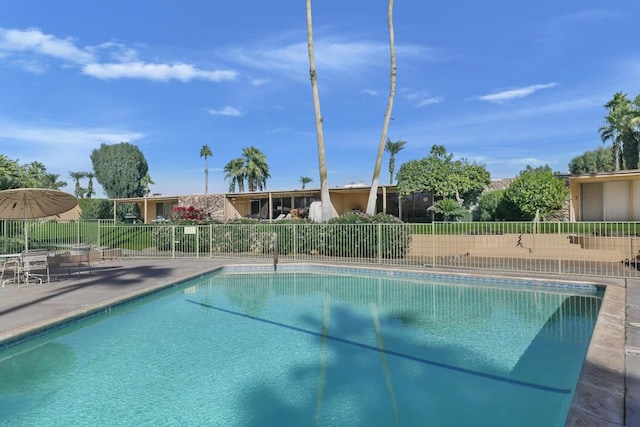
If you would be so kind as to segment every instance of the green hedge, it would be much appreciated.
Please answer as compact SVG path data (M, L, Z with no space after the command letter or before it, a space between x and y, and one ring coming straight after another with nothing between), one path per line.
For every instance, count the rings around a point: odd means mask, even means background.
M159 250L166 251L174 249L183 252L243 253L250 252L273 253L275 243L280 255L299 254L319 254L331 256L401 258L407 254L411 240L411 228L393 216L381 214L373 216L349 213L326 224L314 224L306 220L294 220L275 223L265 223L255 220L243 219L224 224L196 225L196 234L185 234L185 225L161 225L154 228L151 234L153 245ZM384 224L383 228L377 225Z

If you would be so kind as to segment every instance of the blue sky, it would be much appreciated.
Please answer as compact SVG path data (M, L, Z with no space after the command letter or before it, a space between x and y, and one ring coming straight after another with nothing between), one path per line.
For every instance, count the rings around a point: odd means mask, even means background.
M167 195L204 193L204 160L198 154L204 143L211 147L209 192L226 192L223 167L253 144L266 154L272 178L267 182L267 190L299 188L299 176L310 176L312 188L319 186L317 150L306 43L305 0L212 2L187 0L144 2L140 1L22 0L7 2L0 8L0 153L24 163L38 160L70 183L66 190L73 191L69 171L91 171L90 153L102 143L131 142L145 154L154 184L150 190ZM601 106L620 90L634 97L640 93L640 52L637 27L640 2L576 0L528 2L489 0L482 2L396 1L394 16L398 71L396 96L388 138L408 141L396 164L427 156L432 144L442 144L456 157L484 163L494 179L512 177L527 166L550 165L554 170L567 171L570 158L601 146L598 130L607 111ZM356 180L370 183L389 90L387 3L382 0L314 0L313 11L316 58L330 187ZM387 155L382 164L381 183L388 183Z

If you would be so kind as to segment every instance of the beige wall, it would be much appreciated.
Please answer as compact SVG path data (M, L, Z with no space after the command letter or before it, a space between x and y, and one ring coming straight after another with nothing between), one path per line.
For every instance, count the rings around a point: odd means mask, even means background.
M625 171L618 173L596 174L588 176L576 176L570 177L571 204L570 209L570 221L640 221L640 171Z

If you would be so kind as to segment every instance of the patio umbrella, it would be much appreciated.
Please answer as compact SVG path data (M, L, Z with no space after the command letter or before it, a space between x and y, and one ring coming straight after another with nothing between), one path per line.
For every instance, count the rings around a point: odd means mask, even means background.
M0 191L0 219L24 219L25 246L25 250L28 250L28 219L35 218L41 218L59 214L68 211L77 205L77 199L73 195L58 190L39 188L20 188Z

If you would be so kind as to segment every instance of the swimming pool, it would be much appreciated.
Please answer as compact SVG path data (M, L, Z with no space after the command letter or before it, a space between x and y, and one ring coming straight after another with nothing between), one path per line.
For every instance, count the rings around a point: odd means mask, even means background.
M0 352L0 425L195 425L340 425L563 425L601 301L601 292L596 286L429 275L410 273L281 266L277 273L267 269L230 268L179 284L171 289Z

